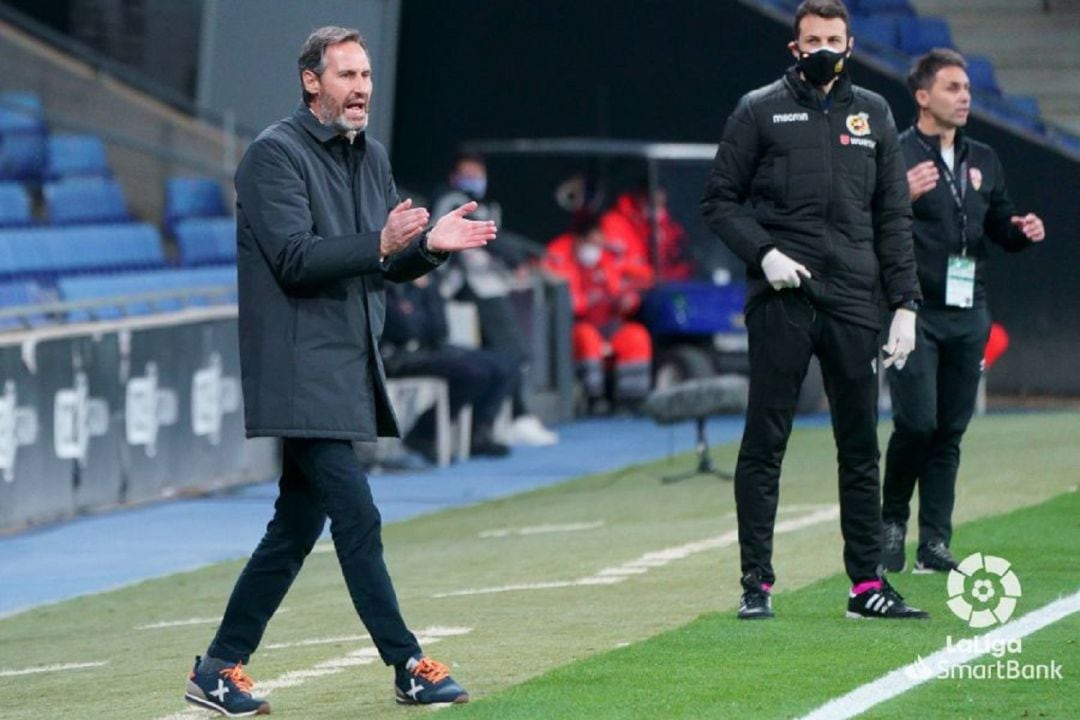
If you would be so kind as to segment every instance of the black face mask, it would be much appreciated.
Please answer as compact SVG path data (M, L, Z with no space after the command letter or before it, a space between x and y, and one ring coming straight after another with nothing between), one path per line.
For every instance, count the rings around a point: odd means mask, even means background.
M805 79L814 86L821 87L826 85L840 75L846 67L847 53L838 52L827 48L822 48L814 52L808 53L800 51L800 57L798 61L798 66Z

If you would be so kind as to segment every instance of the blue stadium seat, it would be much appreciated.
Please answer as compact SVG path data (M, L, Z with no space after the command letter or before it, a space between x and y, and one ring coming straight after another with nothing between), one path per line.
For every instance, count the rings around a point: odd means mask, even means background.
M1006 100L1019 112L1030 117L1038 118L1041 115L1037 98L1029 95L1013 95L1011 94L1006 96Z
M44 188L47 215L51 223L58 225L123 222L131 219L127 209L122 189L116 181L109 179L88 177L86 178L68 178L46 184Z
M111 172L108 166L104 144L99 137L91 135L53 135L48 138L45 176L46 180L55 180L66 177L80 176L111 177Z
M0 93L0 179L7 179L36 182L40 180L45 160L45 145L46 127L40 97L31 93L11 91Z
M951 35L948 24L944 19L933 17L904 17L899 19L900 43L900 49L911 57L923 54L936 47L949 48L955 48Z
M159 232L155 226L145 223L124 223L126 224L58 227L42 227L0 230L0 277L14 279L33 279L49 283L59 276L66 274L114 271L126 269L147 269L165 267L166 261Z
M966 55L965 59L967 67L967 72L971 85L972 93L983 93L1000 96L1002 92L997 82L992 61L988 57L980 55Z
M167 180L165 188L165 220L167 228L174 229L177 223L185 218L198 217L217 217L229 215L222 198L221 187L215 179L204 177L178 177Z
M179 222L176 227L175 235L179 247L181 265L197 265L230 262L236 262L236 224L234 219L230 217L223 218L190 218Z
M972 97L973 107L987 113L1001 121L1020 129L1040 135L1046 134L1047 129L1043 122L1038 118L1019 111L1014 105L1000 97L984 94Z
M852 34L858 46L869 45L873 49L880 48L899 49L899 19L895 16L875 16L853 15L851 19L852 23Z
M8 182L0 182L0 227L14 227L30 225L33 221L30 198L24 186L20 183Z
M871 15L885 13L893 15L914 17L917 13L908 0L851 0L846 4L850 12L865 15Z

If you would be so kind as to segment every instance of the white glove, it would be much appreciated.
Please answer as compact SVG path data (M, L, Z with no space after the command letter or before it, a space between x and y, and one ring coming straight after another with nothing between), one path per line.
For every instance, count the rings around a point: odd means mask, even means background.
M887 354L883 364L886 369L895 364L897 370L902 370L910 353L915 349L916 333L916 315L914 311L902 308L898 308L895 312L890 326L887 343L882 349Z
M801 284L800 274L806 278L812 277L806 267L792 259L777 249L773 248L762 259L761 266L766 278L775 291L787 288L798 288Z

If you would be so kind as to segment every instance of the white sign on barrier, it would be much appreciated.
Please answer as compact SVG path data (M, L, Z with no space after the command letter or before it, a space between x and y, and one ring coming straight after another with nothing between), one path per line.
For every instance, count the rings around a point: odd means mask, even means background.
M125 396L125 425L127 441L130 445L144 447L148 457L155 457L159 428L174 425L178 417L178 398L175 390L158 386L157 364L152 361L147 362L144 376L130 378L127 383Z
M4 391L0 399L0 477L5 482L13 482L18 448L36 443L38 434L38 418L36 409L30 406L18 407L15 381L9 379L4 382Z
M54 447L56 455L59 459L73 459L78 461L81 467L85 467L90 438L105 435L108 429L109 407L106 399L89 397L88 380L85 372L77 371L75 375L75 387L58 391L55 396L54 405Z
M192 380L192 396L191 400L192 430L196 436L206 436L212 445L217 445L220 441L220 433L223 415L239 411L241 404L240 384L237 378L223 375L220 353L212 352L208 364L195 373Z

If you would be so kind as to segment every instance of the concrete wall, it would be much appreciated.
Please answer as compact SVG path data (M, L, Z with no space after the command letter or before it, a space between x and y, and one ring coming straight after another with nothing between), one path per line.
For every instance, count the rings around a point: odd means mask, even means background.
M327 24L358 28L368 44L375 79L369 133L389 147L391 140L399 12L400 0L209 0L205 0L197 101L199 106L209 108L219 113L232 113L241 125L259 129L292 112L301 98L297 60L302 43L313 29Z
M99 135L105 140L110 167L122 184L130 207L138 217L154 222L160 222L163 199L163 183L169 176L184 174L200 174L218 177L229 190L237 146L220 131L95 70L90 65L76 60L0 21L0 89L30 91L42 96L49 128L53 132L87 132Z

